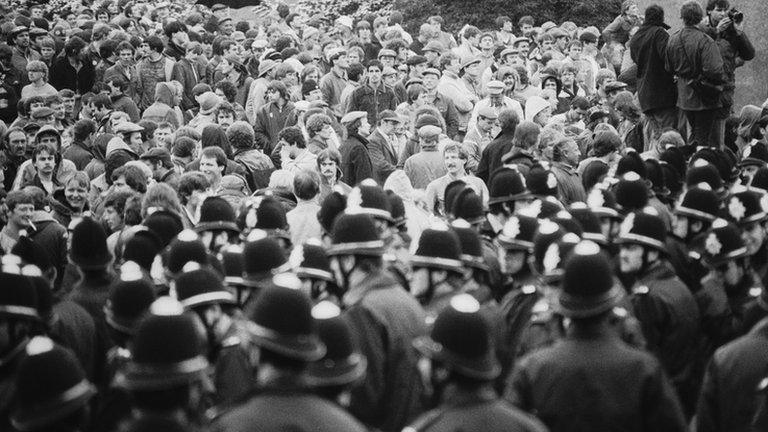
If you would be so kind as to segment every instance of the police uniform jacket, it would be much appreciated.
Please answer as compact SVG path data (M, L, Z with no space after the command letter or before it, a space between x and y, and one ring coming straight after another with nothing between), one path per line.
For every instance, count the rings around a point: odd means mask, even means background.
M640 322L648 349L658 357L681 396L684 406L692 407L696 398L696 391L690 388L697 388L697 378L693 367L699 355L700 332L699 323L699 310L693 295L680 279L675 274L671 266L665 261L654 265L638 278L632 289L631 302L634 314Z
M349 414L333 403L299 389L293 384L284 385L280 384L263 389L258 394L239 407L225 414L216 421L210 430L216 432L284 431L301 432L361 432L366 430L364 426Z
M696 431L703 432L725 431L732 432L750 432L750 424L757 407L757 388L768 371L768 320L762 320L747 334L718 349L715 353L707 369L697 410Z
M491 387L482 387L475 391L461 390L455 387L450 387L440 407L422 415L410 426L405 428L403 432L447 432L472 431L497 432L532 432L547 431L546 427L533 417L513 407L499 398Z
M687 426L676 396L660 364L652 355L628 346L609 328L591 330L572 328L566 338L549 347L532 353L521 360L516 367L505 397L516 406L538 417L552 432L599 431L687 431Z
M414 338L426 334L426 315L416 300L410 295L385 271L378 271L369 274L361 283L351 288L344 298L345 311L344 316L350 323L361 351L368 359L367 374L361 384L352 390L350 412L367 425L386 431L398 431L419 412L422 384L417 365L418 358L412 344Z

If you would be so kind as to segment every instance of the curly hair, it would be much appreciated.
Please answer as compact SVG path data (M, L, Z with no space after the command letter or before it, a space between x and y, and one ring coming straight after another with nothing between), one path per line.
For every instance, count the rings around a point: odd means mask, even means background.
M317 113L319 114L314 114L307 119L306 124L306 128L308 132L310 137L313 137L327 125L332 125L332 120L327 114Z

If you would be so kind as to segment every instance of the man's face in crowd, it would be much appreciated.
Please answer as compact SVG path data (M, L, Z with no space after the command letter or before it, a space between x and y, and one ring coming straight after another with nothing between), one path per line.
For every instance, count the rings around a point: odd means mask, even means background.
M394 68L395 61L395 57L389 56L383 56L379 59L384 67L390 67Z
M459 174L463 172L465 163L466 161L461 158L458 152L450 151L444 153L444 162L446 169L449 173L454 175Z
M47 176L52 174L54 169L55 161L55 156L45 151L44 151L35 156L35 162L34 160L35 167L39 173Z
M129 135L128 140L127 140L129 145L133 147L140 147L143 143L142 139L141 132L134 132Z
M349 64L356 64L361 62L361 59L359 55L356 51L352 51L347 55Z
M482 132L486 133L492 130L497 123L496 119L487 118L482 116L478 116L477 125L478 129Z
M234 114L228 111L222 111L217 114L217 123L226 129L227 128L234 122Z
M619 250L620 271L624 273L631 273L639 271L642 267L643 263L643 257L644 249L642 246L635 244L622 244Z
M348 68L350 63L348 55L346 53L342 53L337 59L335 62L335 65L343 69L344 69Z
M390 74L383 76L384 83L389 86L392 87L396 84L397 80L397 73L392 73L394 74Z
M234 30L233 20L227 20L219 25L219 29L222 34L229 36Z
M13 131L8 137L8 148L12 155L17 156L24 156L26 150L27 142L27 138L25 134L21 131Z
M64 104L62 103L54 103L50 105L52 106L51 107L54 111L54 115L56 120L61 120L66 118L66 108Z
M108 23L109 21L109 15L106 13L99 13L97 16L97 21L104 23Z
M114 207L110 206L104 209L103 219L106 223L112 232L119 229L122 224L122 218L120 214L116 211Z
M363 117L361 120L361 124L359 129L358 132L361 136L366 137L370 134L370 125L367 119L368 118Z
M122 175L117 178L113 180L112 186L113 190L118 191L130 191L131 189L129 185L127 183L125 176L122 176Z
M566 48L568 42L568 38L564 36L556 38L556 42L557 48L562 51Z
M563 161L575 167L579 162L581 155L580 149L575 141L569 141L563 148Z
M271 102L277 102L281 97L281 96L280 92L274 89L268 89L266 93L267 95L267 100Z
M581 57L582 51L582 47L577 45L575 45L570 47L569 52L569 57L574 60L579 60Z
M148 43L144 42L142 42L139 47L138 50L139 53L142 57L148 55L150 51L150 48Z
M382 79L382 71L379 67L374 65L374 66L369 66L367 72L369 83L374 86L378 86Z
M81 209L85 206L88 190L87 192L86 188L79 183L75 181L69 181L66 186L64 191L65 195L65 198L70 205L74 208Z
M309 102L312 102L317 101L322 99L322 91L318 89L315 89L305 96L305 100Z
M358 37L363 41L369 41L371 38L371 30L368 28L362 28L358 29Z
M520 27L522 34L527 36L533 32L533 25L529 24L530 23L525 23Z
M500 269L503 274L512 275L519 273L525 265L526 261L526 255L524 251L510 250L500 247L497 248L499 260Z
M133 60L133 51L126 49L119 51L119 58L122 62L127 63L131 63Z
M764 226L757 222L755 222L745 226L742 231L742 237L746 245L749 256L752 255L758 251L763 244L766 238L766 232Z
M210 157L202 156L200 162L200 171L205 174L210 176L211 175L221 175L222 171L222 167L219 166L217 162L215 157Z
M172 134L172 130L168 128L157 128L154 134L154 138L157 143L166 143L167 138Z
M75 28L77 25L77 17L75 14L71 13L66 16L66 20L70 26L71 28Z
M30 82L35 82L39 80L44 79L45 75L45 73L41 71L28 71L27 74L28 78Z
M494 46L494 40L493 38L489 36L484 36L480 41L480 48L483 49L492 49Z
M744 269L734 261L731 260L717 267L715 270L718 275L722 280L726 286L730 286L731 287L736 285L740 282L744 275Z
M58 138L51 134L44 134L38 138L38 144L46 144L54 146L54 147L58 147Z
M329 179L334 179L338 173L338 168L336 162L331 159L327 158L320 162L320 172L323 177Z
M547 40L542 41L541 47L541 51L544 52L552 50L554 46L554 42L551 40L547 39Z
M439 78L435 74L429 73L422 76L423 85L426 90L430 92L436 89L439 82Z
M34 211L34 204L20 203L19 202L9 214L9 221L19 226L29 226L32 215Z
M522 57L527 57L530 50L530 43L527 41L522 41L517 44L517 47L519 51L519 55Z
M30 40L29 33L25 31L20 33L16 36L14 40L16 45L23 49L24 49L28 48L30 44Z
M48 60L52 59L55 53L55 51L52 47L44 46L46 47L41 47L40 50L41 55L44 60Z

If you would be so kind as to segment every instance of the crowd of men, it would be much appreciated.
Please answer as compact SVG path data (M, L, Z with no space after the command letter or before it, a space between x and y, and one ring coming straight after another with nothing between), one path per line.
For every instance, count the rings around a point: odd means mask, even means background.
M412 35L402 27L402 13L329 21L283 4L262 8L247 22L227 7L133 0L75 1L17 7L0 4L0 147L0 430L21 432L330 431L768 431L768 104L734 106L735 70L756 55L744 28L745 15L727 0L687 1L672 32L658 4L641 11L633 0L623 2L620 15L604 29L500 16L491 30L465 25L457 35L444 30L441 16L432 16Z

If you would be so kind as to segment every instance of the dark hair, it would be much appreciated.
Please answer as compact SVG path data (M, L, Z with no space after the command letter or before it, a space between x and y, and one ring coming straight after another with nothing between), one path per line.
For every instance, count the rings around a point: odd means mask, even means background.
M112 175L114 171L123 166L127 163L136 159L128 152L124 150L115 150L109 154L106 158L104 163L105 167L105 179L110 186L112 183Z
M84 40L77 36L74 36L65 43L64 51L66 56L71 57L75 56L80 53L83 48L87 47L87 43Z
M115 52L118 46L118 42L113 39L108 39L103 41L99 47L99 56L105 59L111 57Z
M279 133L278 136L278 140L282 140L286 141L289 145L295 145L299 148L306 148L306 143L301 129L295 126L284 127Z
M97 109L104 108L113 109L113 105L111 100L109 96L100 93L95 95L91 100L91 104Z
M211 158L215 158L217 164L221 167L226 167L227 162L227 158L224 152L221 148L217 147L204 147L201 152L201 157Z
M130 86L130 83L122 77L116 75L112 75L107 82L108 83L112 82L112 85L120 89L123 93L127 92Z
M383 71L383 67L382 63L379 60L375 59L371 59L367 64L367 68L365 69L368 69L372 67L376 67L381 71Z
M191 157L194 155L194 151L196 147L196 142L192 138L186 137L177 137L174 141L171 147L171 152L173 156L180 157Z
M183 173L179 179L178 190L180 201L183 205L186 205L190 196L191 196L193 191L203 191L210 187L210 183L207 177L202 173L198 171Z
M226 159L227 158L231 158L232 153L232 149L228 139L222 127L216 124L208 124L203 130L201 138L202 149L213 147L220 148Z
M694 26L699 24L703 20L704 13L699 3L693 0L689 0L681 6L681 10L680 13L684 23L687 26Z
M37 156L46 151L49 155L56 157L58 153L56 148L52 145L47 143L41 143L36 145L33 151L32 158L32 162L36 161Z
M720 7L718 8L728 9L730 8L730 4L728 0L709 0L707 1L706 10L708 12L714 10L714 9Z
M366 69L363 65L359 63L351 64L347 69L347 76L349 80L355 82L359 81L360 77L365 73Z
M187 32L187 27L184 23L177 21L171 21L164 26L164 32L167 38L170 40L173 34L180 32Z
M126 203L129 197L133 196L135 192L127 191L112 191L107 194L104 200L103 208L113 207L117 213L123 216L125 208Z
M535 25L535 22L532 16L527 15L522 17L518 20L518 26L521 27L525 24L530 24L531 26Z
M288 101L290 100L290 96L286 87L285 84L278 80L274 80L269 83L267 87L267 91L277 91L281 96L284 100Z
M587 110L590 108L590 104L588 100L584 97L580 96L576 96L571 102L571 107L574 108L578 109Z
M294 175L293 186L294 195L299 199L304 200L310 200L316 197L319 192L319 185L320 181L319 176L315 170L303 170Z
M34 205L34 199L28 191L24 190L16 190L8 193L6 197L6 205L9 211L13 211L17 205L22 204L29 204Z
M150 49L159 53L162 53L164 49L164 44L162 40L158 36L152 35L146 38L143 42L147 43Z
M125 165L113 170L111 177L113 182L121 176L125 177L126 184L135 191L141 193L145 193L147 189L147 179L143 171L138 167L129 165Z
M96 124L93 120L87 119L82 119L77 121L73 127L73 139L77 142L81 142L85 140L88 136L96 131Z
M226 101L233 104L237 95L237 89L234 83L230 81L224 80L220 80L215 84L214 89L220 89L224 95Z

